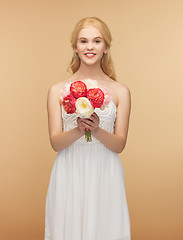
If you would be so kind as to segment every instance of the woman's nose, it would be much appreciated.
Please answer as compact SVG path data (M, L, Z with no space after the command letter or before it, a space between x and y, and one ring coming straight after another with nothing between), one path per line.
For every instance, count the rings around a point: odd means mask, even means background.
M90 42L88 42L87 47L87 49L93 49L93 44Z

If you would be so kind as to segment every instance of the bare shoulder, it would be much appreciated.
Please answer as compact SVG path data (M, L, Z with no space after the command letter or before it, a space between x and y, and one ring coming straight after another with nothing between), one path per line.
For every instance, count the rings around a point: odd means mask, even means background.
M51 92L55 92L55 93L60 91L68 81L69 80L64 80L64 81L56 83L56 84L50 86L48 91Z
M48 96L51 96L56 98L60 98L61 91L64 87L64 86L71 80L67 79L61 82L59 82L50 86L48 90Z
M131 95L130 90L127 86L119 82L117 82L117 83L116 87L117 86L116 90L118 101L118 105L125 105L123 104L127 105L126 104L130 106L131 99Z
M112 80L111 82L110 80L110 89L113 96L113 98L117 105L119 105L120 102L126 100L130 100L131 96L130 90L127 86L120 82Z
M129 98L131 94L130 91L130 89L125 85L119 82L115 82L117 83L116 86L116 90L118 98L123 98L121 97L125 98Z
M131 91L129 89L126 85L125 85L120 82L116 81L113 81L113 84L116 91L123 92L125 93L126 91L126 93Z

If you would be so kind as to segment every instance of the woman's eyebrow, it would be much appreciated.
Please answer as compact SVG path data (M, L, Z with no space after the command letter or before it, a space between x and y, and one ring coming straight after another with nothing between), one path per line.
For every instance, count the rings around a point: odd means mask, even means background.
M81 39L86 39L88 38L82 37L78 38ZM93 38L95 39L98 38L103 39L99 36L97 37Z

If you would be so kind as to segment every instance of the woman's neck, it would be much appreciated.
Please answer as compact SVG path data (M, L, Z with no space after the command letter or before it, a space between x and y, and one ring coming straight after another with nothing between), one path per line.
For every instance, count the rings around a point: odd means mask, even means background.
M98 80L102 79L106 79L107 75L104 73L99 64L97 65L86 65L82 64L78 70L74 75L75 78L79 80L84 79L88 79L88 78L96 80L100 81Z

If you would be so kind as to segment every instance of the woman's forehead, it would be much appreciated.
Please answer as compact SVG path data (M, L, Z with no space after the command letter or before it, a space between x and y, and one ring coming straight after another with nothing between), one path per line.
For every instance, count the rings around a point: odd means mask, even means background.
M96 27L90 26L86 26L88 27L83 27L85 28L81 29L78 35L78 38L83 38L81 37L86 38L92 38L101 37L102 39L102 35Z

